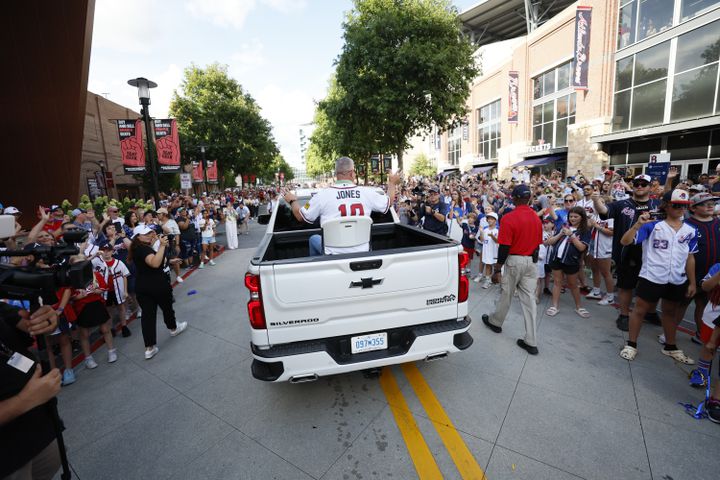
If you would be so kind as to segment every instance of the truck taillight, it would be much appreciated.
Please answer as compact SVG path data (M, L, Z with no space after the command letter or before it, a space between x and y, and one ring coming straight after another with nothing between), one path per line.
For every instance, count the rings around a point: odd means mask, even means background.
M467 252L463 251L458 254L458 303L464 302L468 300L469 292L469 281L468 277L464 274L465 270L469 263L469 257Z
M248 315L251 326L254 329L266 329L266 323L264 315L260 285L260 280L259 275L254 275L250 273L246 273L245 278L245 285L250 293L250 299L247 304Z

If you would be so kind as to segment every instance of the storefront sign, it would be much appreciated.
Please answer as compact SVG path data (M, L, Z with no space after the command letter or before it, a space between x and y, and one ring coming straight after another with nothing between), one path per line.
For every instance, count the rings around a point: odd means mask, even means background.
M649 158L649 163L657 163L670 162L671 154L672 153L659 153L655 154L651 154Z
M176 173L180 171L180 149L177 123L175 119L154 119L154 131L156 142L157 155L160 173Z
M217 160L213 161L207 161L207 184L218 184L218 171Z
M145 172L145 153L143 148L142 129L142 121L138 119L129 119L125 120L116 120L117 122L121 153L122 163L125 173L130 174L137 174Z
M574 54L572 81L573 87L577 90L588 90L588 81L590 38L591 27L592 7L578 6L576 12L575 31Z
M519 119L519 73L516 71L509 71L509 98L508 119L508 123L512 123L517 124Z
M553 146L552 143L544 143L542 144L529 146L526 150L526 153L530 153L547 151L552 150Z
M193 183L200 183L204 182L204 177L203 166L202 162L192 162L192 170L191 174Z
M93 202L97 197L102 196L102 193L97 183L97 179L89 176L87 178L88 195Z
M385 154L387 155L383 155L383 169L386 173L392 170L392 157L393 156Z

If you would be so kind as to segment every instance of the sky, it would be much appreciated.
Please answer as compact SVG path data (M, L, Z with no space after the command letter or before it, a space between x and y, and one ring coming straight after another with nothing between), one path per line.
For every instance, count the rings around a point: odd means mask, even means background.
M316 102L324 97L336 60L342 49L342 24L345 13L353 7L351 0L96 0L88 89L119 104L139 111L137 89L128 85L126 80L137 77L146 77L159 85L151 91L151 116L165 119L173 92L180 87L184 68L194 64L201 67L217 62L228 65L228 71L259 104L263 115L272 124L274 137L285 160L293 166L301 167L300 128L309 133ZM476 4L480 0L455 0L454 4L462 11Z

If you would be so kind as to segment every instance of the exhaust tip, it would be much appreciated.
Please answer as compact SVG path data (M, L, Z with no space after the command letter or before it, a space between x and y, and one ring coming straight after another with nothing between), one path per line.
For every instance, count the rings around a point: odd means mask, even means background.
M448 352L446 351L444 352L436 353L426 356L425 360L426 362L430 362L443 359L447 357L448 356Z
M307 374L305 375L299 375L291 377L289 380L290 383L303 383L315 381L319 378L317 374Z

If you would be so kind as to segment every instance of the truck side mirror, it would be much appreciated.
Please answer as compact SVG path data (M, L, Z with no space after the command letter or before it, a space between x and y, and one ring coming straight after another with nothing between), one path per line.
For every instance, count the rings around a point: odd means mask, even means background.
M269 214L258 215L258 224L265 225L269 224L270 219L271 215Z

